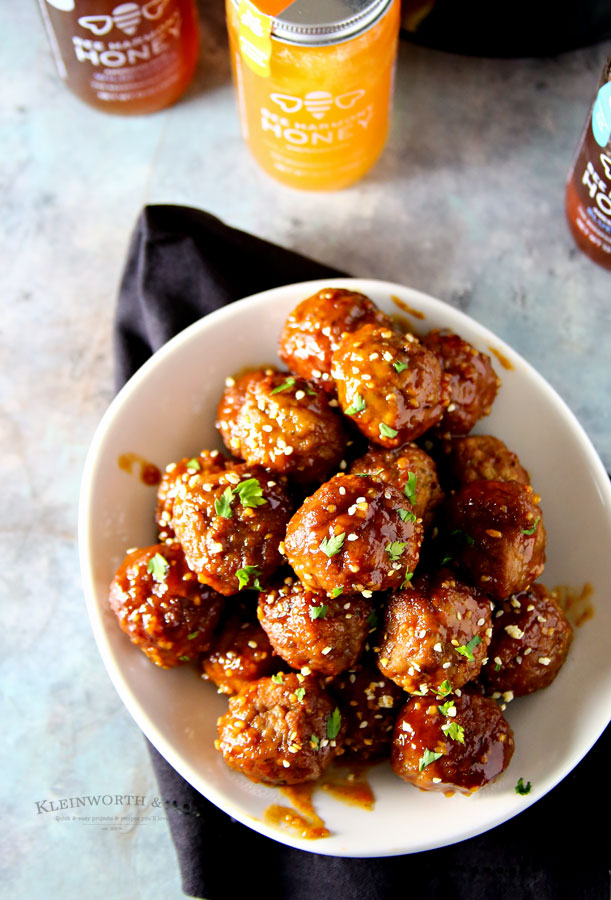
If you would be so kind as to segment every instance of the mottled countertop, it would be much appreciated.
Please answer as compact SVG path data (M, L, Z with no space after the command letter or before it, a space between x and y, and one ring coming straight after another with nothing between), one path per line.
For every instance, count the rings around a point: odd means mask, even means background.
M405 45L400 48L393 130L382 160L363 182L339 194L304 194L281 187L258 171L241 139L229 69L221 2L202 3L202 52L197 77L182 102L168 110L146 118L109 117L81 105L58 80L34 2L4 4L0 134L2 202L0 249L3 277L1 417L3 483L1 685L3 720L1 775L3 819L0 850L1 883L7 898L172 898L182 896L177 865L143 739L106 676L89 628L80 581L76 536L79 481L88 443L112 395L111 323L126 245L141 206L165 201L202 207L234 225L357 275L400 282L439 297L471 314L516 348L550 381L581 421L607 467L611 466L609 335L611 331L611 277L576 250L563 219L563 185L609 44L537 60L472 59ZM109 796L116 824L76 821L60 802L78 795L101 799L87 812L102 815Z

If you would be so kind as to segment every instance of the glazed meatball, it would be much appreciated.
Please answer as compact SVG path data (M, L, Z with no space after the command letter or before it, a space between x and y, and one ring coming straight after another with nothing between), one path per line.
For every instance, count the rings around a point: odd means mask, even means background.
M223 471L229 463L228 459L216 450L204 450L196 457L185 457L179 461L167 465L158 489L156 515L155 519L159 529L159 535L161 539L171 538L174 534L172 520L175 497L180 485L187 482L194 475L201 475L205 476Z
M273 574L284 563L279 551L279 544L284 535L291 508L285 489L262 468L240 464L216 475L192 477L189 482L180 486L175 499L173 522L177 537L183 547L189 567L198 574L199 580L225 595L232 595L245 587L256 588Z
M439 421L448 402L448 383L438 359L411 334L404 334L384 326L367 324L344 337L333 356L332 373L337 385L338 399L343 412L350 417L365 436L374 443L389 448L395 448L418 437Z
M514 750L513 732L496 703L492 700L475 693L464 693L440 699L412 697L400 711L395 725L391 755L391 767L398 776L424 790L457 791L468 795L494 780L507 768Z
M324 481L337 468L346 447L346 436L341 417L329 406L328 395L321 389L302 379L285 373L275 373L251 381L244 394L243 404L235 410L231 427L227 418L223 420L231 432L233 449L250 465L261 465L271 471L284 475L301 484Z
M394 725L397 714L405 699L405 694L399 686L383 676L372 661L368 660L341 674L332 683L330 689L337 700L344 716L346 725L345 748L347 761L366 762L373 762L389 757Z
M392 324L367 296L353 291L335 288L327 288L301 302L287 319L279 340L279 356L292 372L318 384L330 393L335 393L335 385L331 377L331 359L342 337L367 322L383 324Z
M526 590L544 569L546 535L538 503L539 499L530 486L512 482L476 481L462 487L449 501L447 520L448 529L454 541L454 556L471 578L495 600L503 599L511 594Z
M432 575L421 575L406 589L392 594L386 606L383 633L379 643L378 664L380 671L410 693L424 693L438 691L444 683L455 690L478 676L489 644L492 632L491 604L487 596L477 589L460 582L449 569L443 569Z
M284 548L287 560L301 581L310 588L332 595L340 590L348 594L397 588L410 578L418 560L422 536L422 525L417 520L403 519L400 513L406 506L406 497L395 488L368 477L340 474L324 484L306 500L288 524Z
M264 369L253 370L242 374L225 378L225 388L217 409L216 427L219 431L226 448L235 456L240 456L240 439L237 430L237 420L239 412L244 402L247 390L252 385L277 371L272 366Z
M454 438L445 442L444 447L449 471L454 482L461 485L480 480L505 481L516 481L526 485L530 483L529 473L522 466L517 455L508 449L500 439L489 435L474 435Z
M208 648L225 602L221 596L198 582L186 563L183 552L178 544L160 544L131 551L117 571L111 584L109 602L121 628L152 662L163 668L170 668L194 659Z
M450 380L450 401L438 426L439 432L461 435L468 434L479 419L489 414L501 383L492 366L489 356L476 350L473 346L449 330L433 330L422 339L423 343L440 361Z
M213 638L210 648L202 658L203 678L212 681L217 687L219 693L231 695L236 693L249 683L258 679L272 674L282 667L281 660L274 652L265 633L257 621L255 606L246 602L234 604L232 600L230 610Z
M573 636L572 629L561 608L543 585L537 583L528 591L513 595L504 601L495 615L494 628L488 662L482 671L482 676L488 687L503 694L509 691L516 696L522 696L548 686L554 680L567 656Z
M335 598L329 597L324 593L311 590L296 580L287 579L281 587L259 594L258 611L259 620L275 651L293 668L300 669L305 666L325 675L337 675L354 664L360 655L369 632L373 608L372 601L359 595L342 595Z
M391 484L405 494L411 505L410 509L416 517L422 519L425 530L429 528L433 520L435 511L444 498L440 485L435 463L431 457L416 445L412 443L396 449L388 450L375 448L368 451L365 455L354 461L348 472L367 474L387 484Z
M343 727L339 710L335 708L327 692L320 687L315 676L305 676L295 673L281 673L271 678L263 678L251 683L230 699L228 712L218 720L219 739L217 746L229 766L245 775L252 781L278 785L289 785L315 780L341 750L343 739Z

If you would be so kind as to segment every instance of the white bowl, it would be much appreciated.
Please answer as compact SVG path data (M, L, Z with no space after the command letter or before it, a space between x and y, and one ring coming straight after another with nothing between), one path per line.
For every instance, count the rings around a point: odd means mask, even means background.
M544 379L505 343L464 314L431 297L392 283L355 279L336 279L285 286L254 295L205 317L175 337L149 360L120 392L101 421L90 449L83 477L80 512L80 555L90 618L102 658L118 692L137 724L168 762L203 795L235 819L269 837L300 849L331 855L361 857L403 854L443 846L479 834L524 810L565 777L593 745L611 717L611 602L611 491L605 470L575 417ZM540 496L548 538L548 560L542 581L549 587L563 584L577 591L588 581L593 587L594 617L577 629L569 658L554 683L543 692L510 703L505 713L515 733L516 750L509 768L497 782L469 798L422 792L396 778L387 763L372 768L368 776L376 798L373 812L345 805L324 792L315 792L315 805L332 834L325 839L310 842L262 821L270 803L287 801L276 789L254 784L228 768L214 747L217 717L226 710L227 701L189 667L166 671L153 666L120 630L107 604L108 586L128 547L155 543L153 516L156 492L119 468L119 455L134 452L162 468L171 461L220 445L214 426L215 410L227 376L246 367L278 362L275 344L285 318L298 302L326 286L347 287L367 294L387 313L400 313L391 296L424 314L424 320L410 319L415 331L448 326L484 352L494 348L507 368L492 357L503 383L491 415L475 429L498 436L521 457ZM514 789L519 777L533 784L530 794L520 797Z

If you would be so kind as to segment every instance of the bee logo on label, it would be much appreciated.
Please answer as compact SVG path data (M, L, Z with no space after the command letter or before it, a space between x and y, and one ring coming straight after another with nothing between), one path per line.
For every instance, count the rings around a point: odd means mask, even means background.
M306 94L303 99L289 95L277 93L270 94L270 99L286 113L296 113L304 108L314 119L322 119L334 105L343 110L351 109L365 94L364 90L360 89L335 97L327 91L312 91Z
M161 18L171 0L152 0L141 6L136 3L123 3L114 8L110 15L91 15L78 18L79 25L97 36L102 36L108 33L115 27L130 36L135 34L142 20L155 20Z

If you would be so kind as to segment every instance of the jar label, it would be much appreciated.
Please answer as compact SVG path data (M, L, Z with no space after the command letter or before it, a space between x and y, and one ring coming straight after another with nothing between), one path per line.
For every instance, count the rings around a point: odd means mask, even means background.
M262 77L270 77L270 61L272 50L271 36L272 22L271 17L261 12L251 0L240 0L238 12L239 28L239 49L243 60L256 74Z
M611 81L602 87L598 93L593 109L592 116L592 128L594 137L600 147L606 147L611 137Z

